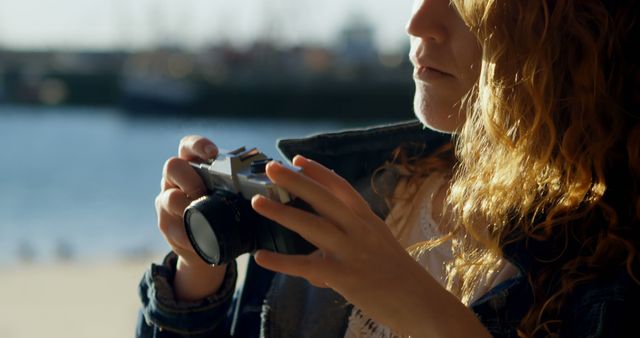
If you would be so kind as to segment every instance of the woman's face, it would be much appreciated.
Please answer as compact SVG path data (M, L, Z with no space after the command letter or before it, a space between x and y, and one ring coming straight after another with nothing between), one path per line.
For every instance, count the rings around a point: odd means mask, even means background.
M416 86L414 102L414 110L417 117L429 128L446 132L454 132L460 128L464 122L466 115L460 108L461 99L472 87L478 80L481 58L481 51L477 38L473 35L449 0L415 0L413 13L407 27L411 42L411 50L410 57L414 67L414 79Z

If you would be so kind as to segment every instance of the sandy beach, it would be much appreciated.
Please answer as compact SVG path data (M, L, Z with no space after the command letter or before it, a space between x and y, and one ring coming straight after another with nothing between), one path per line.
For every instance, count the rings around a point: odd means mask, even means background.
M133 337L139 306L137 288L139 280L152 261L160 261L160 257L145 259L104 261L92 262L70 262L0 267L0 338L33 338L38 337L61 338L108 338Z
M63 337L93 337L98 338L133 337L139 303L137 293L137 284L146 268L150 265L150 261L126 261L83 263L85 262L53 263L44 265L35 264L0 269L0 297L2 304L0 308L0 337L6 338Z

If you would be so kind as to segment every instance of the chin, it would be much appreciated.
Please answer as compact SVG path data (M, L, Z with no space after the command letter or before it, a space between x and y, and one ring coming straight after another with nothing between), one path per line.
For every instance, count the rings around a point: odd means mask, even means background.
M430 121L426 119L424 115L418 113L418 117L422 124L427 128L438 132L450 134L455 134L455 130L444 124Z
M454 134L461 125L455 115L450 113L450 109L436 109L438 108L421 100L419 101L414 102L414 111L416 116L425 127L435 131L451 134Z

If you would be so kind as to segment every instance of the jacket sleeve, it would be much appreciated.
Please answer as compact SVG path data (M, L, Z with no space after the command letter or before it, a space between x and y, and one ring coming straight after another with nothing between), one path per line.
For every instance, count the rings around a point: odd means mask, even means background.
M172 282L174 278L177 259L177 254L171 253L166 256L161 265L152 264L150 269L146 271L139 285L139 296L142 302L142 307L139 313L136 334L136 338L176 338L180 337L191 338L228 337L230 325L229 314L237 277L237 267L235 262L228 265L226 276L218 292L202 300L191 302L183 302L175 299Z
M595 303L589 307L585 307L576 311L572 319L564 333L559 336L564 337L582 337L605 338L614 337L618 338L627 337L637 337L638 333L637 328L638 319L640 318L640 312L637 303L632 303L624 299L609 299Z
M570 304L569 316L565 326L565 330L559 336L564 337L591 337L595 338L624 337L638 337L638 322L640 318L640 284L624 271L614 273L613 282L603 283L594 282L594 286L581 293L577 300Z

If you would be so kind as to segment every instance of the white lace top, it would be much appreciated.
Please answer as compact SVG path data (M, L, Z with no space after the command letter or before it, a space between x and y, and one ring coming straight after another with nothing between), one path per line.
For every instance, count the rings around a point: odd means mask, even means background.
M425 179L419 187L407 186L406 182L401 181L396 189L395 196L402 196L412 193L418 189L414 199L409 201L400 201L395 204L385 221L398 240L403 246L408 247L416 243L439 237L443 234L439 229L433 217L432 203L435 196L446 181L442 174L432 174ZM379 338L408 337L393 332L388 328L375 322L359 309L354 307L350 316L348 327L345 333L345 338ZM444 287L446 275L445 263L452 260L452 254L451 241L447 241L442 244L418 256L417 261ZM495 273L487 278L487 283L476 289L470 304L475 300L503 281L515 275L518 270L506 260L501 260Z

